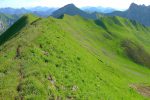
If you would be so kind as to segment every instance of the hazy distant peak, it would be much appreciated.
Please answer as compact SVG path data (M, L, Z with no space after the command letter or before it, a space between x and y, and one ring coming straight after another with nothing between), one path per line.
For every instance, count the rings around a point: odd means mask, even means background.
M137 5L139 4L132 3L129 8L129 9L123 12L119 12L118 10L118 12L114 12L107 15L115 16L119 16L124 17L129 19L134 20L141 23L146 26L150 26L150 6L147 6L143 4L144 5Z
M76 8L76 6L72 3L70 4L68 4L63 7L72 8Z
M96 19L97 17L95 13L91 14L88 13L83 11L77 7L73 4L67 4L67 5L61 8L60 8L52 13L52 16L56 18L61 18L63 14L67 14L72 16L77 15L79 15L85 18L90 19Z
M135 6L139 6L135 3L131 3L130 6L130 7Z
M129 9L133 9L138 7L138 5L134 3L132 3L129 8Z
M132 3L129 8L129 9L136 8L140 8L138 7L142 8L140 7L145 8L150 8L150 6L146 6L145 4L139 5L135 3Z

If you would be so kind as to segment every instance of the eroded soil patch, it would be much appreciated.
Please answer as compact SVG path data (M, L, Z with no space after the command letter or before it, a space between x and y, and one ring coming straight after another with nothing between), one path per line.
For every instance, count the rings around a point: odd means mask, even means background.
M139 92L137 93L139 93L144 96L149 97L150 97L150 86L144 85L139 85L131 84L130 87L133 88Z

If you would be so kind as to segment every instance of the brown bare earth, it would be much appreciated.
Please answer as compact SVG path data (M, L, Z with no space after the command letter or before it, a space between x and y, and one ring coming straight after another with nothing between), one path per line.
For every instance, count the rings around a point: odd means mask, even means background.
M130 86L130 87L135 89L136 90L142 95L148 97L150 97L150 86L141 85L137 85L133 84L131 85Z

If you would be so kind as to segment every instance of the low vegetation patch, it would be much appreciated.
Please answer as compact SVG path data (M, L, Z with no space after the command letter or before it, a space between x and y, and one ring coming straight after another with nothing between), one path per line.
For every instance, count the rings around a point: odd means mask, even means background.
M139 64L141 64L148 67L149 69L150 67L150 54L149 53L145 51L143 47L135 43L130 40L124 40L122 43L122 47L124 47L124 50L127 56L135 62Z

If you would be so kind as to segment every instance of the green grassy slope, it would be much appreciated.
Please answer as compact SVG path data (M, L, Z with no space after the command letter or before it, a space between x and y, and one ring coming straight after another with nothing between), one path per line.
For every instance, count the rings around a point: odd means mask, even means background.
M79 16L73 16L73 17L66 15L61 19L56 19L51 17L42 19L31 15L26 15L20 19L17 23L10 28L0 37L0 44L1 42L0 51L0 99L3 100L15 99L17 100L21 99L34 100L48 100L46 99L55 100L67 99L80 100L144 100L148 100L149 98L142 95L137 92L137 91L130 87L130 85L135 84L139 84L150 85L150 78L149 80L150 73L148 60L150 51L150 39L149 41L150 36L149 29L139 24L129 20L118 17L102 17L101 20L95 20L97 21L83 19ZM139 58L143 56L148 58ZM131 52L136 52L134 53L130 53Z

